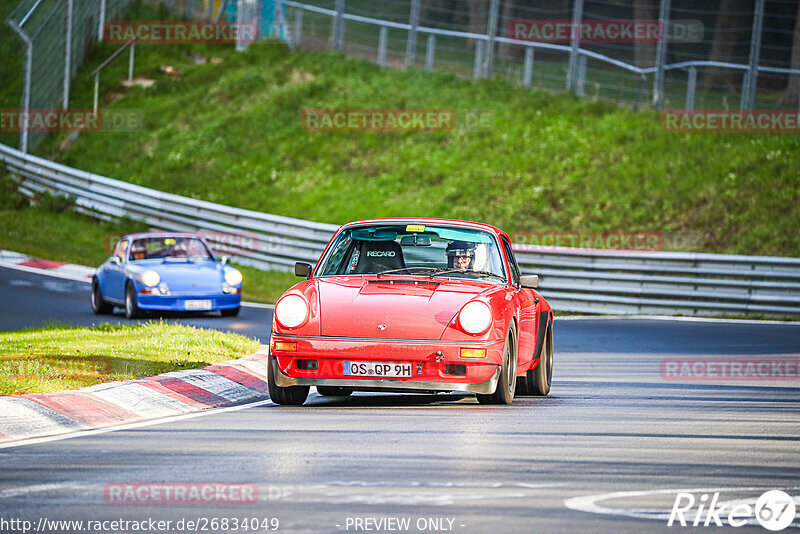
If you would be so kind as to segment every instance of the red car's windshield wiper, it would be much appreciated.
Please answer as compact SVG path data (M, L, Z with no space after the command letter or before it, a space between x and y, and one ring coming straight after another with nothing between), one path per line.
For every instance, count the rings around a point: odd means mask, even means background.
M442 275L461 273L464 274L470 274L493 277L503 281L505 281L505 278L495 273L487 271L480 271L465 269L450 269L446 270L440 270L439 272L435 272L429 275L431 278Z
M378 278L383 275L404 272L410 272L413 270L414 273L420 272L437 272L438 268L419 266L414 266L410 267L406 267L402 268L383 271L375 274Z

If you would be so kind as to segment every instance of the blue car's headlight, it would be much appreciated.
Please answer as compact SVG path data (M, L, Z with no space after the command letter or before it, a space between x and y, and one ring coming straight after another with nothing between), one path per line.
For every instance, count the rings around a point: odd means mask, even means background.
M160 281L160 275L156 271L150 270L145 272L141 275L141 279L145 286L154 287L158 285Z
M228 269L225 273L224 277L227 284L234 286L238 285L242 283L243 279L241 272L235 269Z

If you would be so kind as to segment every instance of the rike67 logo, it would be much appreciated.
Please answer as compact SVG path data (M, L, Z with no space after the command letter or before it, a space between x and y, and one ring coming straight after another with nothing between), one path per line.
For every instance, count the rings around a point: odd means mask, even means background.
M796 513L796 507L793 497L783 491L771 490L764 493L751 505L752 500L742 499L720 501L720 492L704 493L698 498L692 493L678 492L668 520L668 526L678 525L683 526L725 526L738 527L756 523L771 531L780 531L791 525Z

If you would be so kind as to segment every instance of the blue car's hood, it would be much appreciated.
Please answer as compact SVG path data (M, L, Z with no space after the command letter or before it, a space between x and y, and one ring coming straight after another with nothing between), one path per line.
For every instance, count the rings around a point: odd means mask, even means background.
M186 261L153 259L155 260L143 260L129 263L129 268L132 272L140 274L149 270L154 270L160 275L161 281L167 283L172 293L195 292L220 292L223 281L223 265L212 260Z

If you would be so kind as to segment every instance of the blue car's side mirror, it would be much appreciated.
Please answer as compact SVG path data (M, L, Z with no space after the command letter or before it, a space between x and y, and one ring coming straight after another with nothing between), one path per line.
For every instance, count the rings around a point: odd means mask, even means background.
M110 262L116 265L117 265L121 264L121 261L119 257L117 256L113 256L110 258Z

